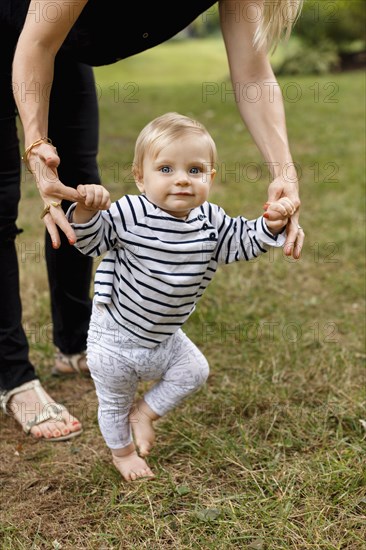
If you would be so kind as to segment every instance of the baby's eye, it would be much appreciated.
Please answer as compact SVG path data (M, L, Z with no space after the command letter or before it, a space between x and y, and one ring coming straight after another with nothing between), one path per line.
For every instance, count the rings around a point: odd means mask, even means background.
M198 167L193 167L190 169L190 173L195 174L199 174L201 171L202 170Z
M169 173L171 172L171 168L168 166L162 166L160 169L161 172L164 173Z

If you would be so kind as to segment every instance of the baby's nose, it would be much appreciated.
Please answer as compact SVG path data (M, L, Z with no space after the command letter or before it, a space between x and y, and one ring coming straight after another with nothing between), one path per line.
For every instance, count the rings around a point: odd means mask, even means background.
M185 172L179 172L181 173L177 174L177 178L176 181L177 185L185 186L190 184L190 179L187 173Z

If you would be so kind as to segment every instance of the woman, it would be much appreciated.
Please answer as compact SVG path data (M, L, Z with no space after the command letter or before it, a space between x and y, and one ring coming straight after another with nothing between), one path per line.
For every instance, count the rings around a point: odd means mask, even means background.
M42 217L55 253L47 255L48 270L56 262L57 283L60 293L66 280L72 288L76 273L89 273L87 269L77 269L74 258L69 258L68 251L73 248L61 243L63 233L72 245L75 241L75 235L64 214L69 201L84 201L70 183L99 183L96 167L96 140L98 124L95 102L81 100L83 91L95 99L95 92L88 65L94 66L112 63L150 48L172 37L209 8L215 9L213 0L190 0L174 6L174 13L161 2L118 3L109 9L102 0L77 0L71 3L60 0L49 3L32 0L28 7L20 0L10 2L1 18L19 38L13 60L12 84L15 102L24 129L25 143L24 161L35 177L44 206ZM286 195L295 205L296 211L291 218L284 250L287 255L299 258L305 235L298 224L300 204L296 171L293 164L287 137L283 100L269 61L268 52L278 41L285 30L288 36L302 6L302 0L219 0L218 5L221 27L240 116L250 132L264 159L271 168L273 180L268 188L268 202ZM3 408L12 413L25 430L37 437L46 437L53 441L79 433L81 424L56 405L46 408L54 410L54 415L31 418L27 426L19 410L33 410L53 401L42 389L31 364L21 370L13 352L14 361L2 364L1 386L5 391L2 398ZM13 180L2 192L5 197L12 196L12 218L0 217L2 225L12 224L11 244L4 257L4 265L12 261L10 273L3 274L2 292L8 294L11 287L13 300L18 303L16 324L18 333L22 333L23 358L29 353L20 323L20 305L14 244L16 211L19 198L19 183ZM254 83L262 89L258 102L248 102L242 92L248 83ZM70 103L60 92L57 100L57 89L70 94L72 119L66 124L62 117L70 108ZM17 146L13 125L5 137L4 143L11 143L13 152ZM87 76L68 75L69 63L87 71ZM65 163L78 169L66 177L61 173ZM53 314L61 302L51 293ZM6 40L3 47L12 55L13 49ZM7 355L1 351L14 343L4 345L0 339L0 354ZM73 305L62 313L73 316ZM5 330L14 324L13 315L12 322L5 320ZM78 90L78 95L70 87L71 81ZM85 282L89 276L83 278L83 291L85 299ZM82 124L75 124L81 113ZM18 4L19 10L9 14ZM13 30L15 18L19 25ZM82 91L79 82L86 83ZM7 333L0 324L1 333ZM50 101L48 96L52 85Z

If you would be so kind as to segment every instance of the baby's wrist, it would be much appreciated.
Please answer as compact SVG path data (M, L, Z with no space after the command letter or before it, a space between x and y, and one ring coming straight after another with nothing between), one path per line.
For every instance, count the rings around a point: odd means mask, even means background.
M271 222L267 219L265 219L265 224L270 233L275 236L283 232L285 229L287 225L287 223L279 227L278 224L278 220L277 223L273 222Z
M72 222L77 223L84 223L90 221L95 215L95 214L99 211L95 209L91 209L87 207L81 203L77 203L75 208L72 213Z

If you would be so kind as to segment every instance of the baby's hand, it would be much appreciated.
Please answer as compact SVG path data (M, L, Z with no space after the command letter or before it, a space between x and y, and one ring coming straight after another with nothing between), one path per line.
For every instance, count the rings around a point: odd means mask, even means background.
M111 205L110 195L106 188L101 185L91 184L87 185L78 185L77 190L82 197L84 197L84 203L78 201L78 209L82 208L83 209L88 211L107 210Z
M74 223L81 224L86 223L93 218L98 210L106 210L111 206L110 193L102 185L90 184L88 185L79 185L77 188L78 193L84 199L78 201L72 215L72 220Z
M293 215L296 209L294 205L291 200L287 197L283 197L276 201L270 202L265 203L264 208L266 211L263 215L264 218L266 218L266 224L268 228L273 233L279 232L283 227L287 225L289 217Z

